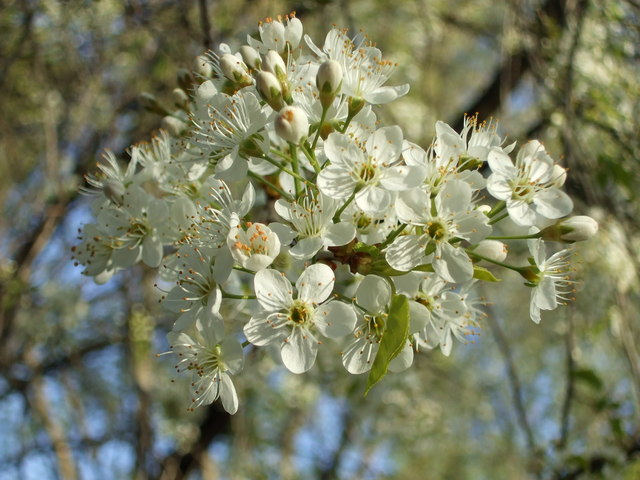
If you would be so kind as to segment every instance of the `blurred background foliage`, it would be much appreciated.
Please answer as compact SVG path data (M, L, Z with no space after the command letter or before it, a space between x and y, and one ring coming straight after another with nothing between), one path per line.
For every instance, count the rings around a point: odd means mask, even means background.
M267 479L635 479L640 478L639 256L640 128L640 5L637 0L313 0L287 1L265 0L84 0L1 0L0 7L0 197L3 206L0 233L0 478ZM460 127L464 112L497 118L511 141L538 137L570 172L566 188L576 201L576 213L593 215L602 225L597 237L577 248L581 283L576 302L545 316L539 327L528 320L528 292L519 278L506 276L498 289L487 289L488 316L476 341L457 346L448 359L438 351L422 353L408 372L390 377L363 399L364 378L348 376L339 365L320 362L305 376L290 375L269 356L252 352L237 383L241 399L239 414L230 417L216 405L189 414L186 379L174 376L171 357L154 357L168 348L164 336L174 320L162 311L152 274L139 266L98 287L71 264L69 252L81 223L90 221L88 201L75 192L107 147L126 163L128 145L150 138L161 118L145 110L139 94L151 91L160 103L170 104L178 69L192 69L194 57L224 41L238 48L247 34L256 34L258 19L294 11L317 44L333 24L367 32L388 58L400 64L391 84L411 83L408 96L376 112L384 122L401 124L409 138L427 147L438 118Z

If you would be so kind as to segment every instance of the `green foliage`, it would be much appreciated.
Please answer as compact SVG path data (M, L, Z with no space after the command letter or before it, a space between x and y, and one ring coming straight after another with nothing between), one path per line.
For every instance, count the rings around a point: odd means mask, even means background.
M409 328L409 308L407 296L395 294L392 298L384 329L378 350L368 377L366 389L364 395L366 396L371 389L387 374L389 364L401 351L405 347L407 340Z

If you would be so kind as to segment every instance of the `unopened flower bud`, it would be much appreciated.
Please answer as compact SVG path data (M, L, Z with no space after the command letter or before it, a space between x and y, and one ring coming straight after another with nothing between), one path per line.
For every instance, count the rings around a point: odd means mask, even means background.
M328 60L321 64L318 70L316 78L316 84L319 91L321 104L326 109L332 102L341 89L343 74L340 64L334 60Z
M183 89L179 88L175 88L172 92L172 96L175 104L178 108L185 109L188 104L189 98L187 94Z
M123 197L125 192L125 188L121 181L116 180L112 179L106 179L102 181L103 192L108 199L115 204L120 205L122 204Z
M552 173L553 185L559 188L563 186L566 180L567 176L567 170L558 164L554 164Z
M275 130L278 135L285 140L294 144L297 145L308 135L309 123L306 114L301 108L293 106L288 106L279 111L275 121Z
M182 89L186 91L190 91L194 86L195 82L192 73L183 68L178 70L177 75L177 80L178 84Z
M483 240L478 243L478 245L473 249L473 253L480 255L489 259L497 262L501 262L505 260L507 256L508 250L507 245L502 242L495 240Z
M161 127L168 132L171 136L178 137L182 136L186 132L188 125L183 121L173 116L165 116L161 121Z
M588 240L596 234L598 230L598 223L592 218L588 216L575 216L563 220L541 231L543 240L550 240L571 243Z
M492 207L491 206L486 204L481 204L483 205L479 205L476 209L481 212L485 214L485 215L492 211Z
M206 56L200 54L194 61L193 69L195 73L207 77L211 77L213 69L209 60Z
M168 109L163 105L159 103L155 96L147 92L143 92L139 97L140 102L144 108L151 112L156 113L162 115L166 115L170 113Z
M241 55L244 62L248 67L249 69L256 70L260 69L262 61L258 52L252 47L248 45L244 45L239 48L239 52Z
M282 96L282 89L279 81L272 73L264 71L258 71L256 75L255 74L256 87L262 98L276 111L281 110L284 106L284 102Z
M231 54L224 54L220 59L219 63L222 71L226 78L232 81L234 84L244 86L251 85L252 83L251 77L249 76L247 67L242 60Z
M281 81L286 78L286 66L283 59L278 52L273 50L269 50L266 55L263 56L263 60L262 69L269 72L273 74Z
M358 114L362 109L365 106L366 102L363 98L357 97L349 97L348 102L348 114L351 118Z

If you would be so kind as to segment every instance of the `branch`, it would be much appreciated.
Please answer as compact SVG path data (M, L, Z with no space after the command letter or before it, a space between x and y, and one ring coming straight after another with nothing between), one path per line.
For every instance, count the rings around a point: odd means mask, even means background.
M50 437L57 460L60 477L66 480L75 480L78 478L76 466L73 457L72 449L67 441L63 428L54 416L49 411L49 407L52 405L47 398L44 388L44 384L42 376L38 375L32 379L31 384L34 393L28 398L34 410L40 418L49 437Z
M507 339L498 322L490 315L486 318L488 323L506 366L509 384L511 389L513 403L519 427L522 431L525 437L526 443L532 457L536 456L537 448L532 429L528 420L524 403L521 383L516 369L514 360Z
M23 47L31 33L34 15L34 10L29 9L24 12L24 17L22 23L22 32L11 53L6 55L4 61L0 67L0 88L2 88L7 78L8 72L11 66L20 55Z
M583 464L577 467L570 469L561 468L555 471L550 480L575 480L586 474L594 474L602 473L608 465L619 463L619 458L605 455L600 453L597 453L585 458ZM624 452L627 462L630 463L640 454L640 436L635 435L624 449Z
M558 443L558 448L562 449L566 446L569 432L569 422L574 393L575 367L575 363L573 357L573 351L575 343L574 334L574 319L571 311L568 316L567 329L565 337L566 357L566 383L565 396L562 408L560 423L560 437Z
M530 52L527 48L522 48L504 60L494 75L492 80L479 95L474 102L466 107L463 112L459 112L450 123L456 131L461 131L464 125L464 113L474 114L478 112L481 118L486 118L499 109L502 102L502 95L513 90L524 76L532 67ZM539 11L539 17L549 19L564 27L566 23L565 11L566 5L566 0L547 0ZM539 22L539 35L540 39L547 37L552 33Z
M205 454L208 447L215 437L230 432L231 426L231 416L223 410L218 401L207 408L206 415L201 422L199 428L199 436L187 453L183 454L175 452L167 456L161 462L161 473L158 480L183 480L187 478L189 473L201 462L200 457Z
M206 50L210 50L213 45L211 34L211 26L209 20L207 6L207 0L198 0L199 14L200 20L203 36L203 44Z
M342 420L342 429L339 444L334 453L328 465L324 468L319 477L319 480L332 480L337 478L337 470L341 463L342 457L345 452L352 433L353 428L355 423L356 415L351 413L347 404Z

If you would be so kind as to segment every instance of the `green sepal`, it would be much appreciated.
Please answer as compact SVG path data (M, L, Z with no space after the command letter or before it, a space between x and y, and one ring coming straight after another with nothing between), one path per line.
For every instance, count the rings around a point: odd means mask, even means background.
M432 264L424 264L416 266L411 270L413 271L424 272L428 272L433 273L434 269Z
M500 282L501 280L493 275L493 273L486 268L474 265L473 272L473 278L484 281L493 282Z
M385 376L388 370L389 363L399 354L406 344L409 332L409 305L407 297L400 294L395 294L392 298L388 316L385 324L385 328L381 338L379 348L370 371L364 396Z
M369 256L368 261L364 261L358 266L357 271L363 275L375 274L381 276L399 276L407 273L393 269L388 263L385 257L377 246L373 245L369 245L362 242L358 242L353 246L353 251L360 254L365 254Z

